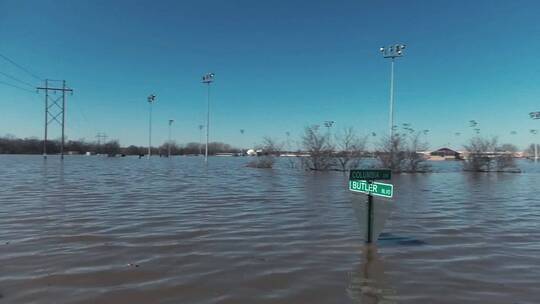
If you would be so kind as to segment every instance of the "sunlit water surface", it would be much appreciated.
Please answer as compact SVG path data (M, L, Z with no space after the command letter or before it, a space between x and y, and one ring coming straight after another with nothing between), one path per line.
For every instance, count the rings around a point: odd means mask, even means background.
M366 247L351 205L362 203L364 196L347 191L347 175L339 172L317 173L288 168L288 160L281 160L274 170L245 168L247 158L211 158L208 167L197 157L184 157L143 159L72 156L61 162L54 155L45 161L37 156L0 156L0 303L377 303L539 303L540 296L540 166L521 161L522 174L473 174L460 172L460 162L432 163L435 173L415 175L393 175L396 197L391 201L377 200L393 211L376 246Z

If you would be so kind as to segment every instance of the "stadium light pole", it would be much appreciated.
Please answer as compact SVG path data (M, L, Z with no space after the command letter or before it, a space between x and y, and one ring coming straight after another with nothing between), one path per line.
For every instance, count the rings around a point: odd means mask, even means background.
M209 137L209 133L210 105L210 85L214 80L215 73L208 73L202 76L202 83L203 83L207 85L207 111L206 138L205 157L205 161L207 164L208 158L208 151Z
M149 104L149 135L148 154L148 159L150 159L151 155L151 147L152 129L152 105L155 101L156 96L153 94L152 94L148 96L147 100Z
M169 159L171 155L171 125L172 125L174 121L173 119L169 119L168 128L168 155Z
M530 112L529 114L530 118L536 120L540 119L540 111L535 111L537 112ZM535 139L534 148L535 154L534 161L537 162L538 160L538 146ZM531 134L532 132L535 136L538 132L538 130L531 130Z
M426 129L422 131L425 136L425 139L424 139L427 146L428 140L428 135L430 131L429 129Z
M201 125L197 126L199 127L199 132L200 130L199 135L200 135L199 138L199 157L202 153L202 137L204 126L205 125Z
M242 136L242 140L243 139L243 135L245 132L245 130L244 129L240 129L240 132ZM245 149L241 148L241 155L244 156L244 151L243 150Z
M329 120L325 121L324 120L324 125L327 129L328 135L328 143L330 146L331 142L331 129L335 122L336 121L332 121Z
M394 130L394 114L393 110L394 104L394 70L395 58L402 57L403 55L403 51L407 45L401 44L395 44L385 47L381 47L379 50L382 54L384 58L391 58L391 66L390 89L390 109L389 118L390 138L394 137L393 136Z
M324 124L325 128L326 127L328 131L329 134L330 132L330 128L334 125L335 121L325 121Z
M535 140L533 141L534 149L534 155L535 153L534 159L535 163L537 162L538 158L538 146L536 142L536 136L535 136ZM537 135L538 131L539 130L533 129L531 129L530 132L531 134L536 135Z
M290 137L290 132L288 131L284 133L286 134L286 136L287 140L286 138L287 149L288 154L290 153L292 149L291 150Z

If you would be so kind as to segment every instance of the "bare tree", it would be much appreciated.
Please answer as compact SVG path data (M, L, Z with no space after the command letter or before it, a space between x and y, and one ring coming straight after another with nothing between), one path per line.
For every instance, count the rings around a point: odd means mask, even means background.
M292 157L289 155L288 155L287 160L288 167L292 169L296 168L298 162L297 157ZM292 148L290 136L291 135L289 131L288 131L284 134L286 134L286 143L285 148L286 146L286 152L289 154L291 153L293 149ZM296 145L297 146L298 146L297 142Z
M119 141L117 140L112 140L105 143L102 148L103 153L107 154L109 156L115 156L115 155L120 153L120 148Z
M516 167L514 156L514 155L517 151L518 150L516 146L511 144L504 144L499 147L495 148L498 153L496 157L496 163L497 171L504 171L508 169L506 168L510 168L515 169Z
M283 145L279 143L275 140L269 137L263 137L263 143L257 148L262 151L254 160L248 163L247 167L260 168L272 168L275 163L275 157L279 156Z
M415 132L410 126L410 124L406 124L405 132L399 133L395 133L390 137L383 138L380 144L379 152L377 155L382 167L387 168L395 172L407 172L411 173L426 172L429 170L429 166L426 162L426 157L419 151L423 151L428 148L428 144L421 141L422 132Z
M535 144L530 144L528 148L524 151L529 158L533 158L535 155ZM540 146L537 145L537 151L540 151Z
M343 130L341 134L336 135L336 140L338 152L336 154L337 158L337 162L341 171L349 170L358 167L364 152L367 141L367 136L360 137L360 138L356 135L353 127L348 127Z
M501 172L518 172L513 155L518 150L515 146L507 144L498 147L498 142L496 137L489 138L485 138L478 136L471 138L468 144L464 146L468 154L464 167L464 171L483 172L490 172L494 171Z
M429 170L429 166L427 165L425 156L418 151L426 151L428 148L428 144L421 141L422 132L415 132L417 133L412 133L407 136L407 143L405 161L405 172L425 172Z
M401 172L406 156L404 144L404 139L402 135L398 133L394 133L391 137L386 137L382 139L379 145L379 150L377 156L379 160L382 167L392 170L394 172Z
M306 127L302 139L302 145L305 151L309 153L309 157L302 157L302 164L305 169L311 170L322 171L331 170L335 165L335 160L332 156L334 148L330 143L330 139L329 134L322 134L319 130L319 126L314 125Z
M494 152L497 145L497 138L494 137L490 139L485 138L477 136L469 140L468 144L463 146L468 153L467 161L464 164L464 170L468 171L481 172L488 172L492 170L492 162L489 156L488 152Z

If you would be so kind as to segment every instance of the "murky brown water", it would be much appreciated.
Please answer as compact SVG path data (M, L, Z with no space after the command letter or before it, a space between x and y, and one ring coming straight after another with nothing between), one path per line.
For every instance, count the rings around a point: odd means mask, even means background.
M393 210L377 246L365 247L351 205L353 195L347 191L347 176L339 173L307 173L282 167L272 170L244 168L245 158L213 158L208 169L196 158L153 159L80 157L68 157L63 164L53 156L45 162L38 156L0 156L0 303L470 303L540 303L540 170L528 163L524 174L464 174L456 172L456 164L444 165L431 175L394 175L396 196L393 202L386 202Z

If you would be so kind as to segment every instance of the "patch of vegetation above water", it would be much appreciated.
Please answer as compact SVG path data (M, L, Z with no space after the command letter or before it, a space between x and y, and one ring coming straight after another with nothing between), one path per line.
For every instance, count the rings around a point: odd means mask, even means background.
M383 138L380 144L379 152L377 156L383 168L387 168L397 173L423 173L430 172L430 165L426 163L426 156L419 152L428 150L428 144L422 141L421 138L422 132L416 132L410 128L410 132L396 133L389 137Z
M522 171L517 166L513 154L518 150L514 145L508 144L498 145L498 141L496 137L488 138L484 138L480 136L476 136L469 140L468 144L464 146L467 153L466 161L464 163L463 171L480 172L498 172L519 173Z

